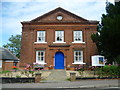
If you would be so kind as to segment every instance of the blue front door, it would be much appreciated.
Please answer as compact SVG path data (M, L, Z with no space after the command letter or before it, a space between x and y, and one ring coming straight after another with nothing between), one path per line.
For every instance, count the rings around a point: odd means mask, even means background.
M54 69L64 69L64 54L61 52L57 52L55 55L55 65Z

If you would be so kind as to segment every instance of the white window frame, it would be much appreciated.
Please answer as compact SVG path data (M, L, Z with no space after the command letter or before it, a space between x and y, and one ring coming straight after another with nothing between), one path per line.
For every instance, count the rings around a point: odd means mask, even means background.
M86 64L84 63L83 62L83 51L81 50L75 50L74 53L74 63L71 64ZM76 54L77 52L78 54L79 55L76 56ZM78 58L78 62L76 59L77 56L77 58ZM80 53L82 54L80 56L79 52ZM80 61L79 57L80 58L82 59Z
M64 41L64 31L60 30L56 31L55 32L55 42L52 43L67 43L65 42ZM63 40L59 41L57 40L58 36ZM61 37L60 35L61 33Z
M0 60L0 68L2 68L2 60Z
M46 38L46 31L37 31L37 42L34 43L46 43L48 42L45 42ZM39 38L43 39L40 41Z
M79 31L73 31L73 42L71 43L86 43L84 42L83 41L83 36L82 31L78 30ZM76 39L77 39L77 40L76 41ZM79 39L81 40L78 40Z
M45 51L43 50L37 50L36 53L36 63L41 64L46 64L45 61ZM39 52L40 54L43 53L43 56L42 55L38 55ZM38 60L38 56L40 59L40 60ZM43 62L41 59L43 57Z

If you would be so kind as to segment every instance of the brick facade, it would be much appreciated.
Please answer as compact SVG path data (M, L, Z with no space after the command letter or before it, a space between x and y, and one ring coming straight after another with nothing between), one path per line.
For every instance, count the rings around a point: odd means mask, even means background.
M64 62L65 70L68 65L71 67L75 67L77 65L72 63L74 63L74 50L82 50L83 52L83 62L87 64L84 65L91 65L91 56L97 53L97 49L95 44L91 39L91 34L97 32L97 27L98 21L90 21L76 15L61 8L58 8L45 14L31 21L25 22L21 22L22 24L22 44L20 62L20 67L23 68L24 68L26 63L33 64L35 61L36 63L36 51L39 50L44 50L45 52L45 68L50 66L54 66L53 67L54 70L55 53L58 52L62 52L64 55ZM64 31L64 41L67 43L52 43L55 42L55 32L56 30L60 30ZM73 33L75 30L81 30L82 32L82 34L83 42L86 42L84 43L72 43L74 39L73 36L74 36ZM37 42L37 31L46 31L45 40L48 43L34 43ZM61 20L57 20L56 17L59 16L60 15L64 18Z

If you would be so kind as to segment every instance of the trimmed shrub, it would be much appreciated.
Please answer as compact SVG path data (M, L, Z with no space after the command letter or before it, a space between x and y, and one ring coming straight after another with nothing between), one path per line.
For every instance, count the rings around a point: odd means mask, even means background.
M120 70L119 66L115 65L105 65L105 66L98 69L97 70L97 74L104 76L112 77L116 77L120 75Z

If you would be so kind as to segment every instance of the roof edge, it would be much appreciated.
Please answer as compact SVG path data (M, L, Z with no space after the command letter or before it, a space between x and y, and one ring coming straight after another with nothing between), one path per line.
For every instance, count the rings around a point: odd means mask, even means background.
M78 18L82 19L86 21L90 21L77 15L67 10L60 7L59 7L55 9L50 11L49 12L42 15L30 21L30 22L34 22L38 20L36 19L42 18L50 14L51 13L55 12L56 11L61 10L75 16Z
M84 21L93 22L90 20L88 20L77 15L67 10L60 7L57 8L46 13L34 19L29 21L25 21L21 22L21 24L34 22L41 18L42 18L50 14L59 10L63 11L77 17L79 19L83 19Z

